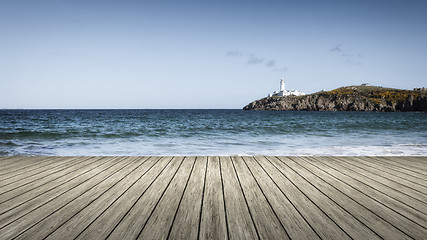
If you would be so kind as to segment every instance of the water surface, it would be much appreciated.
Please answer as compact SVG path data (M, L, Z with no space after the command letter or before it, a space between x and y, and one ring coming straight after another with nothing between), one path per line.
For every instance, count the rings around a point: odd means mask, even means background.
M423 113L334 112L289 112L226 110L0 110L0 155L172 155L348 155L420 155L427 156L427 114Z

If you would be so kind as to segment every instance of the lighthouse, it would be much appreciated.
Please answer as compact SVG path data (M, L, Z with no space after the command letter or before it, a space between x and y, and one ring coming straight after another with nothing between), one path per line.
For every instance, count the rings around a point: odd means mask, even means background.
M284 78L281 78L280 85L280 91L283 92L285 91L285 82Z
M277 96L301 96L306 94L297 90L291 89L293 90L285 90L285 81L284 77L282 77L280 83L280 92L275 91L271 94L268 94L268 97Z

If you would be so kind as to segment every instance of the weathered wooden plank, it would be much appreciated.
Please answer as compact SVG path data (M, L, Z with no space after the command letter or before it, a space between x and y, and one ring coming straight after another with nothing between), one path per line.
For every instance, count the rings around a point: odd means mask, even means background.
M427 186L427 182L426 175L416 171L405 169L405 165L403 163L400 167L396 167L390 164L379 161L374 157L357 157L356 160L360 160L364 162L365 164L369 164L370 166L374 166L379 169L380 169L385 173L398 177L401 179L405 179L409 181L411 181L416 184L421 184L419 185Z
M109 239L136 239L141 231L144 227L148 219L171 182L173 178L176 174L183 163L184 162L182 157L175 157L171 162L156 180L151 187L147 189L141 197L131 208L109 236ZM84 236L80 235L79 238Z
M415 162L422 165L425 168L427 168L426 163L427 165L427 156L411 156L393 157L386 156L382 158L389 159L390 159L397 162L401 162L400 161L399 159L401 158L408 161L410 163Z
M22 156L16 155L18 156L11 156L3 157L5 156L0 157L3 160L0 160L0 166L3 171L4 166L5 167L8 167L19 168L19 165L29 164L33 164L37 162L42 160L46 160L46 158L52 158L56 156ZM60 157L58 156L57 156L55 157Z
M4 162L6 162L11 159L16 158L18 161L20 158L24 158L20 156L0 156L0 164Z
M19 175L29 171L33 171L35 169L43 170L44 169L49 169L49 166L54 166L63 162L70 160L72 158L76 158L73 156L39 156L35 157L28 157L28 161L22 162L18 162L16 166L14 166L11 164L1 168L1 174L0 174L2 178L6 178L10 176ZM12 169L14 170L12 171L8 171Z
M31 175L32 174L37 174L43 171L43 170L50 169L50 167L42 166L34 166L32 167L21 171L17 171L13 168L9 170L7 174L0 176L1 178L0 183L0 187L10 184L12 182L14 182ZM63 163L70 159L67 159L55 158L55 160L52 164L65 164ZM53 157L50 159L54 159Z
M60 197L62 198L56 198L49 202L49 204L45 204L38 208L37 208L23 216L14 220L1 228L1 234L4 238L9 239L16 237L46 217L54 213L74 200L83 194L87 191L95 187L100 183L112 175L116 173L127 166L133 162L129 161L119 161L119 163L97 175L97 177L85 182L77 187L67 192Z
M61 161L57 161L59 164L46 169L45 171L37 172L32 172L27 174L23 174L18 180L12 180L1 187L0 188L0 192L5 193L13 190L19 188L21 188L29 184L36 182L43 181L42 179L46 177L54 177L56 173L56 175L61 175L62 170L67 169L78 167L80 163L84 163L91 157L82 158L77 157L66 160L61 165Z
M86 160L80 156L75 159L81 163L75 163L72 157L18 157L0 158L0 169L10 181L30 180L32 182L5 193L0 191L0 239L23 238L103 239L108 238L146 237L183 239L270 238L283 237L285 229L290 238L354 239L369 238L409 238L422 239L426 234L427 212L425 186L421 183L425 181L427 157L303 157L299 158L269 157L256 157L207 157L197 158L193 165L186 163L192 159L151 157L144 162L142 157L97 157Z
M195 164L195 157L186 157L182 165L170 183L159 202L150 215L145 225L138 235L138 239L166 239L172 227L173 220L176 215L185 191L188 185L188 182L192 174ZM200 201L202 199L196 199ZM197 223L194 228L198 225Z
M52 182L46 185L43 185L9 200L1 204L0 205L1 212L0 213L0 229L26 214L33 211L41 206L48 203L56 198L60 198L62 195L85 182L95 177L107 169L115 165L120 162L115 162L113 157L110 161L103 161L98 157L93 157L98 159L97 164L92 162L94 165L78 174L70 176L63 176L69 180L68 182L60 180L56 185Z
M372 156L374 157L369 157L369 159L374 160L375 164L381 165L389 168L394 173L398 172L399 174L401 173L405 175L406 176L410 176L415 179L416 179L415 182L427 186L427 172L426 167L427 164L420 164L420 166L412 166L411 162L404 161L404 157L401 161L400 159L401 163L399 163L395 161L384 161L384 158L381 158L377 156Z
M340 160L333 157L328 157L328 160L322 159L318 159L318 161L322 161L330 167L332 163L341 169L338 170L358 180L363 182L368 183L374 188L379 189L383 192L387 191L387 195L401 202L407 203L411 206L421 211L426 208L425 195L415 190L397 182L383 177L384 173L380 171L369 171L365 170L361 165L348 164L345 160Z
M71 157L69 158L60 158L56 159L50 164L46 166L35 167L27 170L23 172L17 172L13 171L13 175L12 173L7 176L2 176L2 181L0 185L2 187L15 183L15 184L20 182L21 184L25 183L29 181L33 178L44 175L49 171L60 168L62 166L71 165L79 161L83 157Z
M358 157L351 159L342 159L335 157L328 157L335 159L341 164L349 166L353 166L353 169L360 169L356 171L364 170L362 172L368 176L382 182L389 186L395 186L395 189L404 189L405 192L408 191L408 194L413 195L422 196L427 195L427 176L421 178L415 177L412 175L398 172L385 168L386 164L382 165L376 165L372 162L370 156L368 160L362 160L365 158ZM418 192L416 193L412 191Z
M253 159L266 173L274 184L278 187L281 192L295 208L304 218L322 239L351 239L334 221L326 212L322 211L310 197L313 198L312 194L307 195L303 192L289 179L272 164L269 160L264 157L257 157ZM290 230L291 237L293 237L292 232ZM291 227L295 229L295 226Z
M400 168L404 167L410 170L414 170L425 175L426 175L427 169L427 161L423 160L425 157L424 158L420 157L407 157L409 156L401 157L396 157L376 156L375 159L385 164L394 166Z
M250 212L237 177L230 157L220 157L220 167L223 181L224 185L224 193L226 216L228 229L229 239L258 239L259 237L256 229Z
M34 157L34 159L30 158L26 161L25 162L19 161L19 162L4 166L0 169L0 177L2 177L2 179L7 179L12 176L18 175L27 171L31 171L35 169L42 168L50 164L53 164L59 160L64 157Z
M244 178L250 181L254 181L253 185L255 184L261 189L261 193L257 192L255 196L260 195L265 197L269 204L264 203L266 206L270 206L279 220L286 233L280 233L288 235L290 238L309 239L320 239L316 233L307 222L295 208L292 204L282 193L263 170L255 161L253 157L243 157L244 163L249 171L246 173L253 177L252 178L248 176ZM240 174L238 166L240 161L236 161L235 165L238 172ZM250 187L254 190L258 188L255 187ZM254 215L255 220L259 218ZM262 223L266 223L271 224L267 221ZM259 210L253 211L258 212Z
M86 210L85 208L104 194L120 183L123 188L126 188L133 183L129 181L123 181L123 179L130 180L133 176L132 174L146 161L147 157L133 157L129 158L122 158L123 161L130 162L130 164L106 178L95 187L90 189L79 196L47 217L44 218L21 234L18 238L27 239L31 238L36 239L44 239L55 230L65 223L71 218L80 212Z
M242 158L237 156L232 158L232 164L235 170L237 178L241 186L256 227L256 228L261 239L290 239L289 235L281 222L278 218L277 213L272 209L271 204L267 199L265 195L258 185L256 181L245 164Z
M366 174L370 174L373 176L380 174L381 178L400 184L413 189L427 195L427 182L423 181L408 174L404 174L387 169L382 165L375 165L372 160L368 160L364 161L360 157L356 157L351 160L344 158L338 158L339 163L347 163L356 167L363 169ZM332 158L338 159L335 157L329 157ZM427 176L423 178L427 179Z
M150 171L155 165L159 161L160 157L144 157L148 158L132 172L121 180L114 186L99 196L99 197L61 225L55 229L49 235L45 236L48 239L74 239L88 226L93 222L98 219L100 215L104 212L126 192Z
M200 230L199 239L227 239L228 234L227 229L226 223L225 210L223 190L220 168L219 158L217 155L212 157L208 157L206 175L205 188L203 197L203 201L201 215L200 226Z
M91 165L85 165L85 168L77 173L64 175L64 176L46 184L35 187L29 191L12 197L0 204L0 209L3 209L0 213L2 221L11 216L17 217L30 211L42 204L49 201L54 198L59 196L67 191L97 175L105 169L117 163L113 161L103 161L97 157L98 160L93 162Z
M205 183L207 162L207 157L197 157L195 163L194 168L190 176L186 189L184 193L178 209L175 216L169 235L168 239L197 239L199 232L199 227L201 213L201 209L203 200L203 195Z
M28 163L35 163L32 161L34 161L36 157L24 156L0 156L0 169L4 169L3 168L12 166L16 169L18 165ZM41 157L38 159L42 159L47 157Z
M90 223L83 231L78 234L77 239L106 239L111 233L120 223L126 217L128 213L137 202L144 195L148 188L152 187L153 183L157 180L160 175L164 178L173 175L179 164L180 159L176 159L172 163L173 157L162 157L151 169L122 195L110 204L107 209L97 216L95 220ZM154 186L152 191L156 190Z
M333 164L328 165L328 162L324 162L316 158L302 158L307 162L320 169L326 173L347 184L353 188L384 205L413 221L421 226L427 226L427 217L426 213L421 211L417 210L407 203L409 201L401 202L389 196L391 190L385 187L381 188L376 188L374 184L370 184L366 181L358 180L352 177L352 175L348 175L340 168L336 168Z
M419 166L414 165L414 163L405 160L405 158L388 158L384 157L373 156L371 157L364 157L363 160L368 160L374 164L380 166L384 168L389 172L396 175L402 175L406 178L409 176L415 183L419 183L423 185L423 186L427 186L427 165L425 162L424 164L420 163ZM396 160L399 159L400 163ZM393 159L395 160L388 160Z
M329 173L333 172L331 169L323 170L318 167L319 164L308 163L305 158L301 158L296 159L292 159L295 163L315 175L334 188L372 212L377 216L394 227L395 228L387 227L386 228L390 236L394 236L400 238L405 238L409 236L416 239L422 239L422 236L426 236L427 232L424 228L425 222L425 218L421 226L415 223L415 222L403 216L389 207L375 199L376 196L383 196L383 194L379 192L370 192L374 194L370 196L350 185L344 182L343 179L347 179L345 175L339 175L341 178L337 178ZM356 185L362 185L355 182L350 182ZM368 188L363 190L369 190Z
M329 194L324 192L313 182L306 178L301 173L296 171L287 165L291 160L284 158L268 157L267 158L274 166L300 189L305 195L310 196L310 199L337 224L353 239L381 239L373 230L368 227L345 208L340 204ZM361 207L357 207L352 210L358 211Z
M57 169L52 169L52 171L47 172L42 175L28 177L29 180L23 184L21 182L17 182L4 187L3 192L0 196L0 205L5 202L11 200L9 199L15 198L36 188L39 188L59 178L62 178L63 176L78 170L85 167L98 159L90 157L85 158L73 158L80 160L74 162L76 163L68 167L64 167Z
M296 157L294 158L288 158L293 161L286 161L286 164L297 172L319 189L327 195L370 229L383 238L390 239L397 236L400 239L411 239L408 235L404 234L393 226L393 225L381 218L361 203L343 193L343 191L348 192L352 192L347 185L340 185L341 189L337 188L339 181L332 181L332 184L324 179L317 176L311 172L316 168L311 168L309 169L302 167L295 161L303 161ZM358 194L354 190L353 195ZM326 178L328 176L322 176Z
M427 170L427 156L403 156L399 157L381 156L376 157L386 162L390 162L391 161L395 163L396 163L397 166L399 166L399 164L403 164L405 162L407 166L416 167L421 168L419 169Z
M392 156L378 156L385 159L389 159L395 161L399 163L401 162L401 159L405 160L409 162L415 162L425 164L427 164L427 156L400 156L396 157Z

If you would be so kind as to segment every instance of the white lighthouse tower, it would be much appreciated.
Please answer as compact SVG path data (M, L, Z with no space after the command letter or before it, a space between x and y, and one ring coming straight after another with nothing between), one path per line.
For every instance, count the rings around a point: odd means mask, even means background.
M291 89L293 90L285 90L285 81L284 77L282 77L280 83L280 92L275 91L271 94L268 95L268 97L277 96L301 96L306 94L297 90Z
M280 83L280 91L283 92L285 91L285 82L284 77L282 77Z

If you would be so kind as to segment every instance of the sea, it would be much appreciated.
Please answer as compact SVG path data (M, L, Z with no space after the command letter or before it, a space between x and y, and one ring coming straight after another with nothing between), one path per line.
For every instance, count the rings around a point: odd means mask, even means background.
M68 156L157 155L288 155L317 156L321 155L350 156L427 156L427 113L365 112L327 112L287 111L246 111L235 109L206 110L192 109L163 109L133 110L0 110L0 155L7 156L21 155L36 156L48 156L53 155Z

